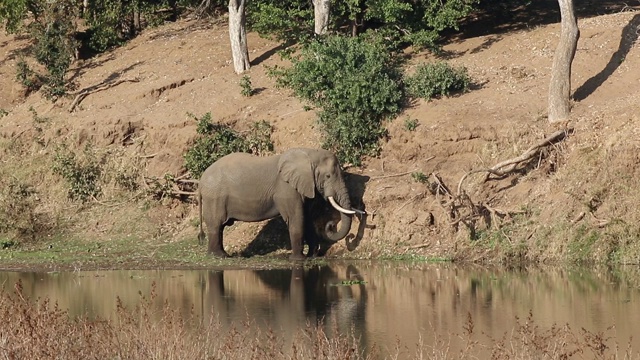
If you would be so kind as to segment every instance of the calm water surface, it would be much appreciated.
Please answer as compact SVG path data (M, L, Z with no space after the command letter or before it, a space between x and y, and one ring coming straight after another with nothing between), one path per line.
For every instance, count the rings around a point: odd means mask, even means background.
M388 262L352 262L283 270L232 270L218 271L196 270L118 271L63 272L53 273L0 272L0 284L10 291L20 278L25 293L33 298L49 298L74 315L81 314L111 318L115 316L117 296L129 307L139 304L140 293L148 295L154 283L158 298L158 307L165 300L173 307L187 314L192 310L206 320L216 315L224 325L251 318L290 339L295 331L309 322L324 319L329 336L334 328L346 332L353 328L365 347L376 346L382 349L394 349L399 338L408 349L420 342L432 343L436 337L462 333L469 313L474 321L474 333L486 340L488 335L496 339L514 330L517 317L524 321L531 311L536 324L544 328L568 324L576 332L582 328L592 332L601 332L614 325L607 333L625 347L629 340L640 328L640 273L637 267L617 271L557 268L516 270L459 267L452 264L412 264ZM635 353L640 349L640 340L631 340Z

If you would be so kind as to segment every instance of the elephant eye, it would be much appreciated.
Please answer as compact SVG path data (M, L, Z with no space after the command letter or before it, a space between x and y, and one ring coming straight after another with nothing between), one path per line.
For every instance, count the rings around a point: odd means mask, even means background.
M327 179L331 177L331 175L330 174L326 174L325 176Z

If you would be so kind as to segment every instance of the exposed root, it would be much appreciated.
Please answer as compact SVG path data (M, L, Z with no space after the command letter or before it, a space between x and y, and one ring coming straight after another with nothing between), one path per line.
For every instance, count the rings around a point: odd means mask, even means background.
M168 197L191 196L195 196L198 191L190 191L192 186L189 186L198 182L195 180L184 179L182 178L190 175L188 173L176 178L169 174L165 175L163 178L151 177L143 177L143 180L146 191L153 196L160 199Z
M502 177L516 170L517 166L523 162L527 162L535 158L539 154L541 149L554 144L563 140L570 134L573 132L573 129L567 128L555 132L538 143L527 149L524 153L517 157L503 161L490 168L473 170L463 175L458 184L457 194L461 194L461 189L464 181L468 176L477 173L487 173L484 180L485 181L489 180L491 175ZM538 157L538 164L542 160Z
M76 96L74 100L71 104L68 110L69 112L73 112L76 106L88 95L94 93L114 87L122 83L127 82L139 82L139 78L134 78L132 79L121 79L111 83L105 83L92 86L86 89L80 91Z
M514 215L526 213L522 210L506 210L495 208L481 202L476 204L463 189L463 184L469 175L477 173L487 173L484 181L488 180L491 175L502 177L516 170L518 165L536 159L540 163L542 149L565 139L574 130L570 129L562 129L552 134L528 149L520 156L503 161L490 168L473 170L464 174L459 181L454 195L436 173L431 174L435 180L432 184L432 190L439 204L448 215L450 219L449 224L457 230L457 226L461 223L468 227L471 232L475 232L475 224L480 218L489 226L500 230L504 218L509 218ZM576 220L580 221L583 216Z

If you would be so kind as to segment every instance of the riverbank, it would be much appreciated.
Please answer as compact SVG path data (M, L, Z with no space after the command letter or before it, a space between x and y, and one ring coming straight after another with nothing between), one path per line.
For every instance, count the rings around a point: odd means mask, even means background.
M328 258L410 258L499 263L520 262L563 262L638 263L640 259L640 210L640 136L637 129L640 111L640 51L630 29L637 27L638 12L623 12L580 20L581 38L573 69L575 96L571 119L567 124L549 125L545 118L549 72L560 24L541 25L532 29L454 40L443 47L450 63L467 68L475 85L470 92L455 97L415 102L387 124L388 134L379 157L366 159L361 167L346 166L347 180L355 204L371 214L360 238L340 242L328 250ZM258 92L250 97L241 95L240 78L229 67L227 26L207 21L183 20L149 30L121 48L74 64L74 82L81 91L114 77L124 81L87 96L70 110L74 98L63 98L53 104L36 93L27 96L14 79L16 55L26 44L20 39L0 34L3 45L0 66L0 154L0 199L6 222L12 226L1 239L0 261L8 268L31 267L52 268L140 266L215 266L219 261L205 256L205 247L197 245L197 207L190 196L176 193L174 179L185 176L183 155L197 134L192 116L212 112L213 119L245 132L258 119L271 123L275 153L297 146L317 147L321 144L312 111L304 111L304 105L267 76L268 67L287 64L273 52L278 44L249 34L251 57L259 60L247 74ZM286 236L281 223L238 223L224 233L227 251L258 263L286 257ZM84 202L69 200L70 178L83 181L83 173L99 176L100 196L88 192ZM527 153L533 147L536 154L502 177L487 177L483 170ZM435 60L432 54L416 51L407 65L408 73L420 62ZM559 132L563 135L550 145L542 140ZM89 167L73 167L53 169L55 163Z

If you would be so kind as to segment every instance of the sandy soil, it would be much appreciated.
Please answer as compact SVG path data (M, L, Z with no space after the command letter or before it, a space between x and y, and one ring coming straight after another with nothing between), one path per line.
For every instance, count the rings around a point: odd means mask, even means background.
M629 223L637 218L618 197L600 195L598 207L590 207L597 185L604 189L614 179L639 177L640 162L640 48L637 43L640 13L630 11L579 20L581 35L573 68L572 82L576 98L569 123L552 125L546 121L547 93L551 64L559 34L559 24L542 25L524 30L453 40L444 47L447 61L467 67L475 84L471 92L453 97L414 103L388 125L389 135L380 157L367 159L362 167L349 167L351 189L371 215L363 239L351 253L342 241L331 249L331 253L363 257L411 252L429 256L490 257L491 247L469 252L469 232L465 226L452 226L449 209L440 205L447 197L431 193L428 184L416 183L409 172L435 173L455 193L460 179L469 171L486 168L520 154L558 129L566 127L574 130L568 138L538 155L530 165L501 179L483 182L484 174L469 175L461 187L475 204L484 204L497 215L527 210L517 227L509 227L511 216L494 219L492 231L503 232L506 241L535 243L548 237L554 222L598 229L604 219L620 218ZM275 52L279 44L252 33L248 36L252 69L247 72L257 93L249 98L240 94L239 77L232 70L227 29L223 22L183 20L147 31L121 48L74 64L70 74L76 92L106 84L122 83L88 95L70 112L74 96L52 103L37 93L25 97L24 89L13 80L19 50L26 41L0 34L0 108L9 112L0 121L0 137L14 140L32 126L32 110L50 119L43 136L46 147L33 150L27 156L52 154L55 144L65 143L73 149L81 149L88 143L138 160L145 176L183 175L183 154L196 135L195 122L188 114L201 115L210 111L214 119L244 130L254 121L266 120L273 125L276 153L297 146L319 147L321 137L314 126L315 114L286 90L276 88L274 80L266 76L268 66L285 65ZM158 228L176 239L196 239L196 206L173 201L150 205L154 208L136 218L139 223L130 230L141 236ZM77 230L95 238L111 236L141 207L142 199L110 208L93 203L91 226L78 226ZM225 241L233 249L243 249L255 236L264 224L239 224L228 230ZM555 247L538 247L523 256L543 260L570 251L559 244ZM49 175L31 179L40 192L46 192L57 178ZM422 62L435 59L427 52L414 53L408 70ZM404 125L407 118L419 120L416 131L408 131ZM475 223L478 232L489 226L479 218ZM17 160L5 154L5 162Z

